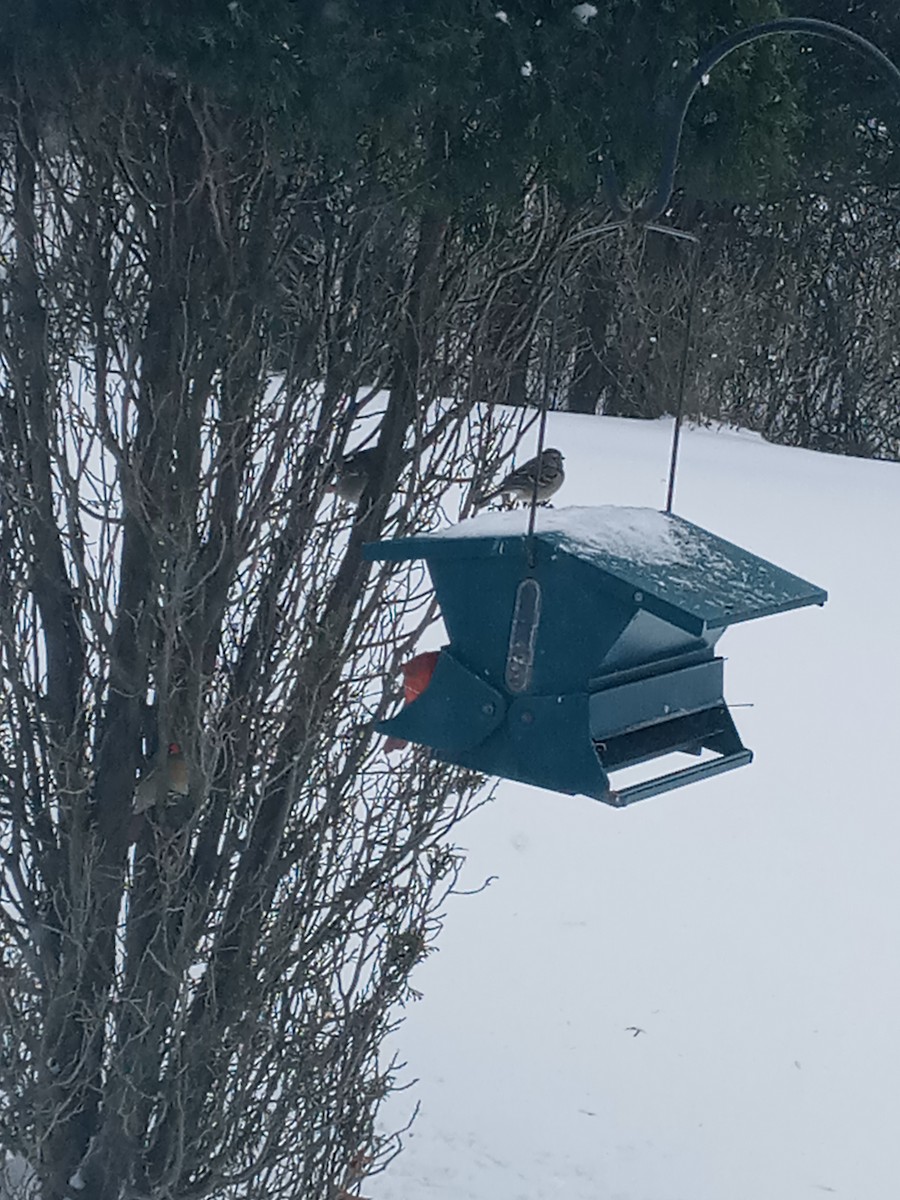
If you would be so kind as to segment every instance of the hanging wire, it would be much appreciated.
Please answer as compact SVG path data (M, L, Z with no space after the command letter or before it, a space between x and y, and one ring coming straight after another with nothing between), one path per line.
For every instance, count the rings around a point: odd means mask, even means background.
M691 242L689 272L689 292L680 365L667 490L665 512L669 515L672 511L674 490L685 402L686 384L691 348L693 321L699 284L699 267L700 243L698 237L687 233L656 226L656 230Z
M538 429L536 466L529 508L527 535L527 559L530 570L535 567L535 539L534 535L538 495L546 431L547 419L552 389L556 355L557 329L559 316L562 269L562 254L558 252L557 257L550 326L545 348L542 369L543 378Z
M600 242L607 234L620 232L626 222L622 218L570 234L559 246L556 253L555 278L553 289L550 328L545 346L542 367L542 390L539 411L537 447L537 467L529 507L526 553L529 569L533 570L536 561L535 550L535 525L541 465L545 442L547 421L555 373L563 266L565 252L588 243Z

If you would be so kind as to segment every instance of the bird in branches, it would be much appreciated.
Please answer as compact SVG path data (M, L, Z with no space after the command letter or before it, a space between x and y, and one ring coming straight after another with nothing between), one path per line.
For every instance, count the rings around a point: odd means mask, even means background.
M358 503L362 496L375 462L376 447L372 447L351 453L336 464L333 479L326 487L326 492L336 494L342 499L351 503Z
M535 493L535 480L537 484L537 502L544 503L559 490L566 478L563 465L564 459L560 451L554 448L547 448L541 453L510 472L496 489L480 497L475 506L480 507L492 500L505 495L517 500L530 502Z
M158 800L168 795L187 796L190 790L188 765L179 743L171 742L168 746L165 759L161 761L158 755L152 765L142 775L135 792L134 813L139 814L153 806Z

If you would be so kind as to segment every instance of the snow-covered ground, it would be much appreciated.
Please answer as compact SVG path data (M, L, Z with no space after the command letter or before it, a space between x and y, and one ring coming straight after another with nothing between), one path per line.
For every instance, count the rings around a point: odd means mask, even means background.
M383 1124L400 1124L417 1099L422 1107L400 1158L361 1190L375 1200L796 1200L825 1193L850 1200L895 1200L900 1193L900 844L900 467L769 446L756 436L732 431L688 430L684 435L675 505L677 513L829 590L829 603L728 629L717 649L727 657L726 692L743 738L757 756L751 766L619 811L587 799L558 796L509 782L457 832L468 853L465 888L495 876L487 890L451 901L438 951L417 969L412 981L423 993L393 1042L417 1086L392 1099ZM671 424L555 415L547 439L566 454L567 482L556 504L663 505Z

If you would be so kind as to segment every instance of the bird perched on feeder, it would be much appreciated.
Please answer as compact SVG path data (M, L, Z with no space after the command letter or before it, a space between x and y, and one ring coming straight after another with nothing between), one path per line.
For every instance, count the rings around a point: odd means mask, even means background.
M492 500L504 495L509 495L515 499L530 502L535 493L535 480L537 480L537 493L536 498L539 503L545 502L559 490L566 478L563 465L564 459L560 451L554 448L546 448L541 454L529 460L508 474L499 487L478 499L475 507L480 507Z
M376 448L372 447L351 453L335 465L333 481L326 486L326 492L332 493L351 503L358 503L364 491L375 461Z
M440 655L440 651L425 651L400 666L404 681L404 705L409 704L419 697L426 689L430 682ZM403 739L391 736L386 739L383 751L388 754L406 747L408 743Z
M178 742L170 742L168 748L165 760L161 762L158 754L153 764L142 776L135 791L134 810L135 814L140 814L150 808L159 799L169 795L187 796L190 790L188 765Z

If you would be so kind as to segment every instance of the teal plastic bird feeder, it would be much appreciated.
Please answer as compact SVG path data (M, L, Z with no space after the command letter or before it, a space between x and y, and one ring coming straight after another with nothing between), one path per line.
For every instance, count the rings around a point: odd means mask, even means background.
M386 734L431 747L440 759L489 774L622 806L751 762L723 697L723 659L715 654L716 644L727 626L827 600L826 591L678 517L649 509L606 507L539 511L534 537L525 536L525 512L488 513L436 534L368 545L367 558L393 561L426 560L449 638L423 694L377 728ZM698 762L616 790L609 780L613 772L678 752L698 757Z

